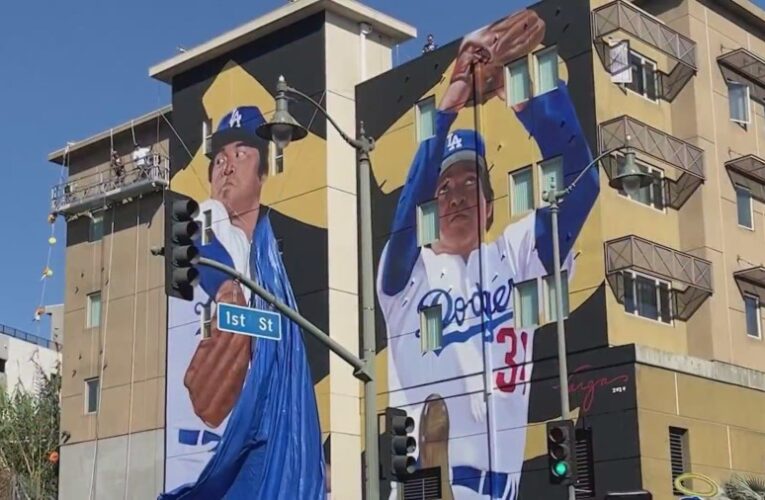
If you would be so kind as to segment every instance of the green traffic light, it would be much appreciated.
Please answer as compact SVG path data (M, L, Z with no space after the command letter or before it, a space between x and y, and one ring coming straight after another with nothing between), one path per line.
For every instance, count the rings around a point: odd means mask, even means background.
M553 473L558 477L563 477L567 475L569 468L567 463L565 462L557 462L553 467Z

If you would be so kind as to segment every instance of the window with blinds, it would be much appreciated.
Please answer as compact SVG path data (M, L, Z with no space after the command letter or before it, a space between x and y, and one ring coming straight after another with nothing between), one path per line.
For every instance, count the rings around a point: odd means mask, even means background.
M558 55L556 47L551 47L536 54L537 68L537 95L548 92L556 88L558 84Z
M525 168L510 174L510 193L511 215L515 216L523 214L533 210L534 206L533 195L533 181L531 168Z
M525 58L512 63L506 67L506 102L511 105L515 105L523 102L529 99L531 95L529 68L527 59Z
M440 467L435 467L416 471L404 482L400 492L399 498L402 500L438 500L442 498L441 483L441 471Z
M674 482L677 477L686 472L690 472L690 461L688 449L688 433L687 429L673 427L669 427L670 460L671 464L672 486L674 495L681 495L682 493L674 488Z
M438 200L431 200L418 206L417 217L417 233L419 246L427 246L435 242L439 239L439 228L438 205Z
M416 103L416 131L417 141L420 142L434 136L435 132L435 121L436 113L435 96L430 96Z
M442 321L441 304L420 310L420 331L421 349L423 353L439 349L442 345Z
M538 289L536 280L532 280L517 284L514 292L515 308L515 326L521 328L533 326L539 324L539 310Z
M211 243L214 238L214 233L212 227L212 209L203 211L202 238L201 245L207 245Z
M577 471L577 481L575 485L575 497L577 500L594 498L595 494L594 465L592 446L592 429L577 429L575 432L575 452Z

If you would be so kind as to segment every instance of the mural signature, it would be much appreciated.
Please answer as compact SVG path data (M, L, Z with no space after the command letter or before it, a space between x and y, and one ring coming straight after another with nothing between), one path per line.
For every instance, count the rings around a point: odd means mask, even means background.
M590 410L595 400L599 388L612 387L612 393L622 393L626 392L626 386L615 384L626 384L629 380L629 376L626 374L619 375L611 378L607 377L602 377L576 381L572 379L579 373L592 369L592 365L582 365L574 370L568 377L569 394L573 394L577 393L582 394L581 410L585 412ZM555 384L554 389L560 388Z

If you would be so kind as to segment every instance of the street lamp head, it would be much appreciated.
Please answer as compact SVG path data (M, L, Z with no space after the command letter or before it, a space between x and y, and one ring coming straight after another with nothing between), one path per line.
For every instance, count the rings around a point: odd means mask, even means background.
M256 131L257 135L265 140L274 142L277 148L284 150L291 141L301 140L307 136L307 130L297 122L289 112L288 105L288 98L285 91L278 87L276 99L276 109L273 116L270 121L260 125ZM284 83L282 79L279 83Z
M630 197L635 197L641 188L647 187L651 184L653 177L639 168L635 161L635 153L632 148L627 147L624 157L624 162L619 167L617 175L610 180L609 185L614 188L622 190Z

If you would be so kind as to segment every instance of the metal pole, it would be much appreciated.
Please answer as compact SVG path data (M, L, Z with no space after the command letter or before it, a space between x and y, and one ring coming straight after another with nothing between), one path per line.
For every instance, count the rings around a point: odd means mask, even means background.
M371 169L369 156L370 142L365 147L359 150L358 162L360 219L361 274L362 329L362 348L366 372L370 378L364 382L365 440L366 472L365 476L366 500L377 500L379 496L379 466L376 391L375 357L376 351L374 285L372 220L371 209Z
M549 194L549 201L551 210L553 247L554 271L556 294L558 357L561 412L561 419L569 419L570 414L568 387L567 351L566 346L562 286L562 277L559 234L558 229L559 202L562 198L563 192L556 191L554 185ZM568 485L568 500L575 500L575 485Z
M295 323L355 368L354 375L362 381L369 380L366 363L339 344L328 335L293 309L286 305L256 282L229 266L207 258L202 257L197 264L214 268L227 274L243 284L254 293L262 298Z

